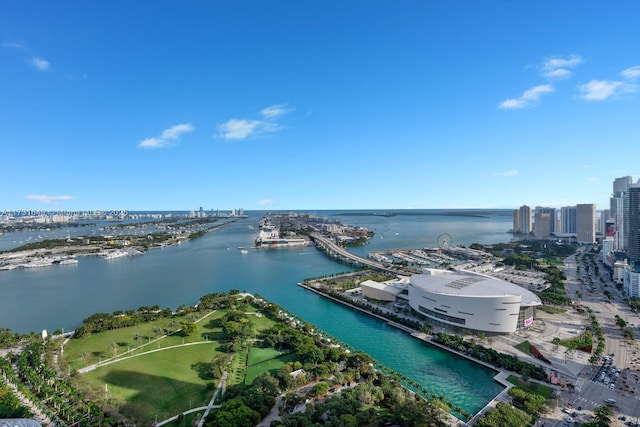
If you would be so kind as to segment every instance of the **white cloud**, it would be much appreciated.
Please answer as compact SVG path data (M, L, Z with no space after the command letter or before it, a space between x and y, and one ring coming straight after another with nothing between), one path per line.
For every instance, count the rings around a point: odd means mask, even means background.
M540 67L544 76L550 79L565 79L571 77L572 73L569 69L581 64L583 61L582 57L575 55L571 55L565 58L561 57L550 58L544 61L541 67Z
M274 119L287 113L291 111L286 104L278 104L267 107L260 111L260 114L266 119Z
M639 77L640 77L640 66L634 66L624 70L620 73L625 79L630 80L634 80Z
M504 101L499 104L499 108L506 109L520 109L532 106L539 100L542 95L553 92L556 89L551 85L538 85L524 92L521 97L508 99Z
M26 199L32 200L42 204L49 205L56 205L58 201L74 200L74 196L64 195L53 196L51 195L46 195L30 194L25 196Z
M220 132L220 136L225 139L230 139L241 140L260 132L261 129L265 122L257 120L232 119L217 126Z
M192 132L195 128L190 124L179 124L167 129L163 131L161 138L164 139L174 140L180 137L184 133Z
M11 41L2 41L1 43L0 41L0 46L4 48L10 48L21 49L25 49L25 46L19 43Z
M636 92L640 89L638 85L635 84L612 80L592 80L587 83L579 86L580 98L589 101L602 101L612 97L614 97L624 93L631 93Z
M50 67L50 63L44 59L39 57L32 57L30 61L31 64L36 68L41 71L47 71Z
M588 182L598 182L598 178L596 177L589 177L588 180Z
M139 142L138 147L148 149L153 149L160 148L172 145L172 142L178 139L182 134L191 132L195 129L192 124L189 123L185 124L181 124L175 125L167 129L165 129L159 137L155 137L147 138Z
M497 172L492 174L492 175L497 176L514 176L519 174L519 172L517 169L513 169L508 171L502 172Z
M285 114L293 110L285 104L276 104L262 109L259 113L265 120L243 119L232 119L218 125L219 137L228 140L240 140L266 133L275 132L281 130L282 126L276 123L276 119Z
M270 199L262 199L257 201L257 204L262 205L271 205L275 203L275 201Z

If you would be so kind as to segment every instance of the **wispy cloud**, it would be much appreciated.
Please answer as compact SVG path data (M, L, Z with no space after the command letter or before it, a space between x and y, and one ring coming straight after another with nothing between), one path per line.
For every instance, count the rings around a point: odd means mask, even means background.
M45 71L49 70L50 66L50 63L46 60L42 58L38 57L32 57L29 62L30 62L32 66L41 71Z
M636 92L640 89L638 85L631 83L614 80L592 80L587 83L583 84L578 87L579 91L579 97L584 100L591 101L601 101L627 93L632 93Z
M621 76L627 80L634 80L640 77L640 66L634 66L623 70L620 74Z
M598 182L598 178L596 177L589 177L588 180L588 182Z
M273 119L288 113L292 110L285 104L278 104L267 107L260 111L260 114L266 119Z
M566 79L572 76L570 69L575 67L583 62L583 58L578 55L571 55L567 57L553 57L545 60L540 68L544 76L549 79Z
M262 199L257 201L257 204L262 205L271 205L275 203L275 201L271 199Z
M34 194L30 194L25 196L26 199L38 202L39 203L47 205L56 205L60 201L64 201L76 199L72 196L66 195L50 195Z
M516 169L511 169L513 170L510 170L502 172L498 172L491 174L494 176L504 176L508 177L518 175L519 173L520 172Z
M548 84L543 85L539 85L527 90L518 98L514 98L508 99L504 101L499 104L499 108L504 109L520 109L530 107L536 104L542 95L553 92L555 90L553 86Z
M138 147L149 149L161 148L172 145L175 141L179 139L182 134L192 132L195 128L189 123L187 124L178 124L164 130L160 136L156 137L147 138L139 142Z
M23 45L19 43L12 41L2 41L1 43L0 41L0 46L4 48L21 49L25 49L27 48Z
M243 140L248 138L257 136L262 134L275 132L281 130L282 126L275 120L293 110L285 104L276 104L262 109L259 113L263 120L251 119L240 119L234 118L218 125L219 137L228 140Z
M234 140L242 140L254 135L261 133L268 132L267 126L267 122L259 120L231 119L228 121L217 126L222 138ZM278 130L272 128L271 131Z

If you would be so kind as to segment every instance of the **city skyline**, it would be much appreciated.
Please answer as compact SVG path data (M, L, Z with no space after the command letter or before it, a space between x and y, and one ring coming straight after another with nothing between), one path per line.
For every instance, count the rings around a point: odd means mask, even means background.
M420 3L257 2L177 5L166 2L96 4L72 1L64 5L37 1L6 3L0 21L0 144L3 148L5 184L0 199L0 209L67 210L166 210L243 208L247 210L517 208L522 205L557 207L595 204L598 210L608 209L613 180L628 175L638 178L640 89L640 57L631 41L637 34L638 2L624 1L608 8L590 0L577 6L546 1L527 6L504 1L487 4Z

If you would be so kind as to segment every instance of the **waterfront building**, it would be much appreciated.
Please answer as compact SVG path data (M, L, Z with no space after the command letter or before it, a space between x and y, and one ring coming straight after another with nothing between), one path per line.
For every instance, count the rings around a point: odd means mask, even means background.
M382 283L371 280L366 280L360 284L361 291L363 296L369 299L380 301L395 302L399 304L406 303L408 302L408 293L409 279L396 279Z
M533 230L532 211L530 207L526 205L522 205L518 210L519 232L526 234L530 234Z
M577 210L576 206L567 206L561 208L561 232L567 234L577 234Z
M519 233L520 231L520 221L519 210L517 209L513 211L513 226L512 231L515 233Z
M549 213L535 213L534 229L535 237L540 239L542 238L546 238L550 237L551 232L551 228L550 224L551 222L551 218Z
M596 227L595 222L595 204L578 204L576 207L576 226L577 242L581 244L591 244L595 242Z
M535 209L536 214L549 214L550 221L549 224L549 230L550 234L554 234L556 231L557 214L557 210L556 208L544 207L537 206Z
M509 282L482 274L463 270L457 271L425 269L424 274L412 275L408 291L409 305L418 312L431 319L448 325L490 333L511 333L531 325L535 315L535 307L542 305L540 299L533 293L524 288Z

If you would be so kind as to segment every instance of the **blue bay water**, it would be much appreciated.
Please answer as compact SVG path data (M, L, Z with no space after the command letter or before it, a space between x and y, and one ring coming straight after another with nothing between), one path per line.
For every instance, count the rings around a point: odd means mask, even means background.
M204 294L235 289L261 295L354 348L364 351L383 364L420 383L432 392L443 394L451 401L470 412L475 412L500 391L500 386L491 380L494 372L425 344L383 322L345 308L297 286L302 279L351 270L348 266L337 263L312 247L280 250L251 250L244 256L237 247L251 248L261 214L252 212L250 217L194 240L170 248L149 250L144 256L106 260L96 257L82 257L77 265L6 271L0 271L0 326L19 332L75 328L85 318L93 313L155 305L174 308L181 304L193 305ZM439 235L446 233L451 235L454 244L507 242L511 236L505 232L511 227L511 216L506 212L496 212L486 217L407 215L396 216L342 215L338 212L316 212L349 224L367 227L377 233L369 244L352 250L362 255L374 250L435 246Z

